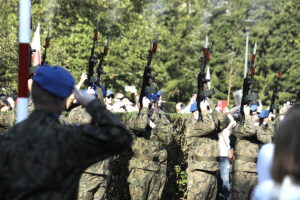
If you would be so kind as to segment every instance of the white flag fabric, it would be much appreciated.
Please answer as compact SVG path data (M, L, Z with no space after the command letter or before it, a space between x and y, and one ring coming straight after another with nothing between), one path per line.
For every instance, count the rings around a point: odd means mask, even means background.
M211 80L210 72L209 65L207 68L206 75L206 79L209 80ZM211 87L211 82L210 81L207 83L208 89L212 88Z
M240 106L241 104L241 99L242 101L243 92L241 88L240 90L238 90L234 92L233 91L233 95L235 103L236 106Z
M34 53L33 51L32 58L32 66L36 66L40 64L41 64L41 50L40 33L40 24L38 24L36 31L35 31L33 39L31 45L31 49L36 51Z

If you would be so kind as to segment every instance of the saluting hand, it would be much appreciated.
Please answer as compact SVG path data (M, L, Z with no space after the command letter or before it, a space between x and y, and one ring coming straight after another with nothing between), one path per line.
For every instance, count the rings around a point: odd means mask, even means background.
M148 108L150 103L150 100L148 98L144 97L143 96L142 104L143 102L143 107L146 108Z
M80 92L77 88L74 87L73 92L75 94L75 98L84 106L85 106L89 103L95 99L96 99L96 96L88 93L84 93Z

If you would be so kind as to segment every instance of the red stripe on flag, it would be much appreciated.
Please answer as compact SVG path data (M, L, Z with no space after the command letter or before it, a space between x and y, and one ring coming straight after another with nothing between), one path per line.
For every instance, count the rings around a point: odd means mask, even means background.
M28 97L28 84L30 60L30 47L28 43L19 43L19 78L18 87L19 89L18 93L18 97Z
M255 63L255 59L256 55L254 54L252 54L251 61L252 65L253 64Z

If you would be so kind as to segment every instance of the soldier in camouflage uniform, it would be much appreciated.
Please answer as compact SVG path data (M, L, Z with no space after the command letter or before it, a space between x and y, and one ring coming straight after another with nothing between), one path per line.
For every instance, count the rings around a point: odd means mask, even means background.
M216 199L217 195L217 181L216 174L219 169L218 155L220 155L219 151L218 140L218 133L228 126L230 121L226 114L215 111L210 113L208 109L208 104L207 100L203 100L200 105L201 112L202 116L202 120L198 121L198 116L197 103L192 104L190 111L194 113L191 115L190 119L187 120L188 124L186 124L186 142L189 150L188 157L188 167L187 171L188 175L187 184L187 199L189 200L212 199Z
M0 135L6 131L6 130L14 125L15 121L15 110L13 109L10 110L2 112L0 112ZM33 75L37 67L31 67L29 70L29 74L30 78L28 80L28 90L30 94L31 92L32 80L31 78ZM28 107L28 111L30 114L33 110L34 109L32 100L31 96L29 96ZM1 105L1 101L0 103Z
M13 126L15 118L14 110L10 110L8 111L4 111L0 112L0 135L2 134L8 129Z
M162 98L152 93L148 98L144 97L143 102L143 107L135 120L129 123L129 127L133 132L133 136L134 138L132 146L132 151L133 155L129 163L129 176L128 178L130 195L132 200L156 200L161 199L167 176L166 174L167 170L167 147L172 141L172 134L169 132L172 130L172 126L164 114L156 109L155 106L151 106L149 98L154 103L159 100L160 102Z
M35 106L35 110L31 113L27 119L17 124L0 137L0 200L27 199L37 199L41 200L52 199L77 199L79 182L80 177L83 171L89 166L99 161L119 153L128 148L131 142L131 136L121 122L109 112L105 109L105 105L98 100L93 95L80 93L74 86L74 80L70 73L58 66L51 67L47 66L40 66L33 77L32 96ZM85 106L87 110L92 117L96 125L62 125L58 120L60 113L64 110L67 97L71 94L73 89L76 97L81 104Z
M232 195L232 200L250 199L252 191L254 187L257 183L257 172L256 163L259 150L262 144L272 142L274 132L271 127L268 128L264 126L256 126L259 119L257 114L254 112L250 116L250 108L247 106L244 107L245 121L242 125L241 123L237 125L233 133L237 139L235 146L235 159L233 165Z
M79 191L78 198L81 200L91 200L95 199L100 200L105 199L107 187L111 176L111 169L110 169L112 158L107 159L99 162L91 166L87 169L85 171L82 175L80 181ZM76 124L92 124L92 118L91 116L82 105L81 105L72 109L69 114L67 119L67 123Z

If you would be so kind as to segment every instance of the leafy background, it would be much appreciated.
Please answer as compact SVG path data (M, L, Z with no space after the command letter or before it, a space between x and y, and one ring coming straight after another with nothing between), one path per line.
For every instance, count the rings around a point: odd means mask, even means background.
M47 59L51 65L59 65L69 69L78 81L81 73L87 70L88 60L92 43L93 29L98 25L101 34L96 47L96 54L100 54L106 42L106 35L110 32L111 40L109 53L105 60L104 67L106 74L102 76L101 83L113 90L123 92L126 85L135 85L139 90L141 85L143 70L146 64L147 53L151 40L159 35L159 42L158 51L152 62L153 72L156 78L155 85L165 92L165 100L173 102L183 101L187 102L192 93L196 93L197 83L196 79L201 64L200 60L206 34L214 42L214 46L211 60L209 64L211 73L212 85L216 92L213 99L230 99L233 104L232 92L242 88L245 45L245 33L242 21L249 18L257 21L250 32L249 53L253 50L254 42L258 43L256 64L257 68L257 74L256 79L260 97L264 105L269 105L276 74L283 65L285 67L283 80L280 94L280 102L300 100L300 81L299 77L300 45L299 31L300 11L300 0L198 0L99 0L32 0L32 36L38 24L41 23L41 44L50 30L51 39L50 46L47 52ZM1 23L0 36L0 88L6 88L0 93L16 94L17 88L18 56L18 0L1 0L0 9Z

